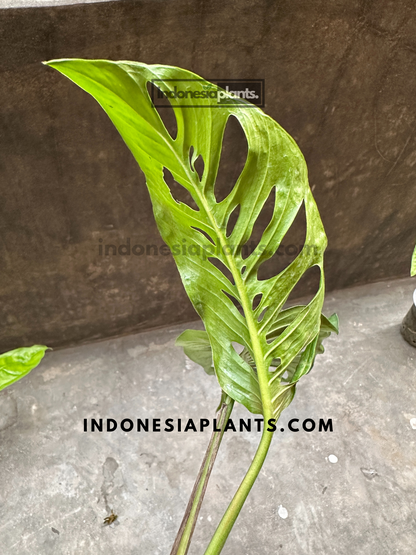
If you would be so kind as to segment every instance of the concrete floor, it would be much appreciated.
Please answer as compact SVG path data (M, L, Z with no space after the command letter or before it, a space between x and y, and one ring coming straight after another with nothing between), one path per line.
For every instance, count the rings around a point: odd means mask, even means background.
M41 366L20 382L0 393L0 551L2 555L168 555L210 433L83 432L83 418L211 418L220 397L215 380L189 361L173 343L182 326L47 353ZM416 542L416 351L399 335L399 324L411 305L415 279L371 285L328 294L325 313L339 312L341 336L329 339L311 374L301 380L295 400L280 419L286 433L277 432L265 465L225 547L223 555L373 555L414 554ZM201 555L254 453L260 433L230 433L224 438L189 555ZM289 433L286 425L291 418L333 418L334 433ZM119 519L111 526L103 526L103 520L113 508ZM233 418L250 416L243 407L236 407Z

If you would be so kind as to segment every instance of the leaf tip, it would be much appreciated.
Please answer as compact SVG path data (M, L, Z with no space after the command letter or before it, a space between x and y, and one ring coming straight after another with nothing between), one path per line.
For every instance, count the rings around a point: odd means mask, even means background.
M45 350L43 351L49 350L53 350L52 348L45 345L33 345L32 348L34 349Z
M69 60L61 59L53 59L52 60L42 61L41 64L56 69L58 68L56 66L64 64L62 63Z
M338 313L333 313L328 319L331 323L333 326L335 330L334 330L337 335L339 335L339 318L337 314Z

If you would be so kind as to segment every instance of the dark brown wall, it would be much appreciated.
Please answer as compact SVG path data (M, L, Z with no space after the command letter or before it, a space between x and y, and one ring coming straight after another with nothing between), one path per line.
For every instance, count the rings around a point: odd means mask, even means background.
M308 162L311 184L330 240L325 263L329 290L408 274L412 247L416 233L416 134L416 17L413 2L337 0L237 1L125 1L61 7L0 10L0 190L0 294L1 326L0 351L26 344L40 342L56 346L194 319L195 314L184 292L171 256L99 256L99 239L120 246L129 236L133 244L161 244L142 174L101 108L87 95L56 72L41 65L42 60L64 57L126 59L182 66L208 78L264 78L266 86L266 111L291 133L298 142ZM236 174L239 154L229 146L225 154L224 175Z

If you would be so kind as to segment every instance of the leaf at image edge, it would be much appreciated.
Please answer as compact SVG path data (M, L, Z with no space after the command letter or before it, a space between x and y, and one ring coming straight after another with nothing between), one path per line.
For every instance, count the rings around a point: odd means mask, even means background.
M13 383L19 380L27 374L40 363L48 347L43 345L34 345L30 347L18 348L0 355L0 391Z

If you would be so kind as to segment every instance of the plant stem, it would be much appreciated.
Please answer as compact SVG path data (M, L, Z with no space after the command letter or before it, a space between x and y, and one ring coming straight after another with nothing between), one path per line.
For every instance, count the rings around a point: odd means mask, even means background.
M271 443L273 432L267 432L267 422L265 419L262 437L254 458L244 478L232 500L207 548L204 555L219 555L236 520L247 497L262 467Z
M212 435L193 489L180 527L178 532L170 555L187 555L193 533L205 493L210 475L221 443L225 428L234 406L234 401L228 396L223 393L216 420L217 424L216 428L221 431L213 431Z

